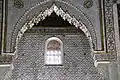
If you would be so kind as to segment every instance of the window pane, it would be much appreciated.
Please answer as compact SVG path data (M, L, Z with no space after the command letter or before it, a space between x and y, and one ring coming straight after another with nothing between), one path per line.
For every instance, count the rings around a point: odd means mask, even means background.
M62 64L62 56L61 49L61 45L58 41L54 40L50 41L47 45L47 50L45 56L45 64L53 65Z

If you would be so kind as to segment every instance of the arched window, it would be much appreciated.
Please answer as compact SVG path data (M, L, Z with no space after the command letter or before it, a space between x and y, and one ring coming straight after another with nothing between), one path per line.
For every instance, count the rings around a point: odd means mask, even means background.
M59 38L53 37L51 38L50 38L46 41L45 48L45 65L62 65L63 63L63 53L62 49L63 51L63 46L62 42Z

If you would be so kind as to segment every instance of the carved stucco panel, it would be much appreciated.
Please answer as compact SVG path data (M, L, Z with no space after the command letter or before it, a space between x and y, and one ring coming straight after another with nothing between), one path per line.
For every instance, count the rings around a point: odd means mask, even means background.
M105 24L106 28L106 37L107 51L110 53L116 53L116 49L115 44L116 46L115 41L115 36L114 27L113 14L113 4L112 0L109 1L105 0L105 6L104 4L105 8L105 22L106 26Z

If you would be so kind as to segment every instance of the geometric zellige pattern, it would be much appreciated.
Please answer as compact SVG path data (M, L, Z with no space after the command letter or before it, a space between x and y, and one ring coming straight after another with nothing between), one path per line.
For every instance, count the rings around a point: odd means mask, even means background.
M63 66L45 66L44 63L45 42L48 38L53 37L51 34L43 35L40 33L25 33L21 39L18 45L18 49L17 52L18 56L14 63L14 68L12 72L13 73L12 78L12 80L103 80L101 75L98 72L95 66L94 65L92 56L91 58L91 53L90 46L88 40L83 32L80 32L80 35L76 34L68 35L70 34L63 35L61 34L53 36L57 37L62 40L63 44L63 51L64 55Z

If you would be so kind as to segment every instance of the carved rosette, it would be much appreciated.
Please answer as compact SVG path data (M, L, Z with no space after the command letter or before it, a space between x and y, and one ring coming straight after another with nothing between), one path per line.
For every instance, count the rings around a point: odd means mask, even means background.
M89 39L91 47L92 47L92 39L90 33L83 23L77 20L76 19L75 17L71 17L67 12L65 12L60 8L58 8L54 3L48 10L48 8L43 12L42 12L36 17L35 17L30 21L24 24L24 25L18 33L16 41L16 48L17 46L17 45L20 39L26 30L32 28L34 25L34 23L39 23L39 21L41 21L45 19L46 17L51 15L53 11L59 16L60 16L65 20L66 20L71 24L75 25L75 27L81 29L86 35Z
M24 7L24 4L22 0L14 0L14 5L16 8L20 8L19 9Z
M93 1L91 0L86 0L83 5L85 8L91 8L93 4Z

